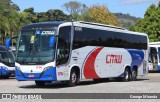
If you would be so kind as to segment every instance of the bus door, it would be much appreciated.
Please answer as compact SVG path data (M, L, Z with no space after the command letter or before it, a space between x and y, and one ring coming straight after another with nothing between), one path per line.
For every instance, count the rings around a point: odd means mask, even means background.
M149 61L149 66L150 68L148 69L153 70L157 70L158 68L158 60L157 51L156 47L150 47L150 51L149 58L150 56ZM152 67L154 68L151 68Z

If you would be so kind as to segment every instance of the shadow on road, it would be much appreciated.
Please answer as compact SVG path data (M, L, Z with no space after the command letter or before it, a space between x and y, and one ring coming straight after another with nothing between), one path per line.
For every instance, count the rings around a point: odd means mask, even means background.
M135 81L142 81L149 80L151 79L138 79Z
M46 88L47 89L52 88L52 89L67 88L71 88L67 86L65 82L54 82L52 83L46 83L45 86L38 86L35 84L22 86L18 87L20 88L24 88L29 89L32 88L30 89L37 88L41 88L45 89ZM122 82L114 79L110 79L112 80L107 81L109 80L106 81L102 80L104 81L95 82L91 80L92 81L83 81L78 84L78 86L84 86L98 84L105 83L116 82L120 82L120 83ZM143 81L148 80L150 79L137 79L137 81ZM129 81L132 82L134 81Z
M11 77L7 78L0 77L0 80L11 80L15 79L15 77Z
M150 73L160 73L160 71L149 71L148 75Z

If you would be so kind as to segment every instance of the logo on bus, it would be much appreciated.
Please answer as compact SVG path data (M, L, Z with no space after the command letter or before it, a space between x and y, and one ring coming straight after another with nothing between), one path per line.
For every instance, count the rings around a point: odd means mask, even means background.
M106 55L106 63L108 64L112 63L113 64L121 64L122 62L122 55L119 55L110 54Z
M44 34L50 35L54 35L55 33L55 31L42 31L41 35L46 35Z
M36 66L36 69L42 69L42 66Z
M75 27L75 31L82 31L82 27Z

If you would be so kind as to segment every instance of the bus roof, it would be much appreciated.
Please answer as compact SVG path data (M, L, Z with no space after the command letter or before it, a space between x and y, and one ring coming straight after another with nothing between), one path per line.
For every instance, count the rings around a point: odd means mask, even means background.
M33 29L53 29L63 23L65 22L59 21L51 21L49 22L40 22L26 25L22 27L22 30Z
M77 26L90 28L103 30L107 30L117 32L121 32L129 34L133 34L138 35L147 36L147 34L138 32L135 32L127 30L124 28L116 26L108 25L97 23L88 22L82 21L75 21L77 22L73 22L74 25ZM22 30L33 29L54 29L55 27L62 26L66 26L70 25L69 26L73 24L70 22L56 21L50 21L48 22L40 22L26 25L22 27Z
M5 46L0 46L0 51L7 51L7 48L3 47Z
M151 47L160 47L160 42L150 42L149 45Z
M137 35L148 36L147 34L138 32L135 32L127 30L124 28L116 26L108 25L97 23L88 22L82 21L75 21L77 22L73 22L74 26L84 27L89 28L102 30L106 30L116 32L121 32L129 34L133 34ZM65 26L70 25L73 23L69 22L67 22L60 25L61 26Z
M160 42L151 42L148 44L153 45L160 45Z

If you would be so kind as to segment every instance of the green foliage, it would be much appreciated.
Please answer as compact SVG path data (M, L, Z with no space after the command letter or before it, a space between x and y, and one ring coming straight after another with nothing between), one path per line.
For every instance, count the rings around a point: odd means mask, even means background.
M81 17L77 17L80 18L77 20L81 20L91 22L106 24L110 25L119 26L123 26L119 24L116 18L116 16L115 16L111 13L109 12L108 8L104 5L93 5L93 6L89 8L84 12L82 13Z
M34 12L34 8L32 7L27 9L26 9L22 12L26 12L28 15L28 19L33 23L34 23L38 22L37 18L38 20L36 13Z
M28 8L26 9L22 12L18 11L20 10L19 7L10 0L0 0L0 45L3 44L4 41L7 37L16 36L21 27L27 24L39 22L52 21L71 21L70 16L72 16L75 21L79 21L80 20L98 23L108 24L117 26L121 26L117 21L116 16L115 16L109 12L107 7L103 5L95 5L89 8L84 4L76 1L72 1L64 4L63 6L66 10L66 11L70 12L70 15L65 14L64 12L58 9L51 9L45 12L35 12L33 7Z
M11 36L12 35L16 32L14 28L17 26L18 16L19 16L18 13L19 7L10 0L0 0L0 35L1 39L0 40L0 44L3 44L4 41L7 36Z
M63 13L63 11L56 9L51 9L46 12L47 17L47 21L65 21L69 18L68 17L67 15Z
M48 10L47 12L41 12L37 13L35 12L33 7L25 9L23 12L19 12L19 7L10 0L0 0L0 45L3 45L5 40L7 37L16 36L21 27L27 24L39 22L50 21L68 21L68 15L64 14L63 11L57 9L53 10L55 9Z
M134 31L147 33L149 37L150 41L151 42L160 41L160 5L156 6L157 5L153 4L146 10L144 17L144 18L138 20L136 24L130 27L130 30Z

